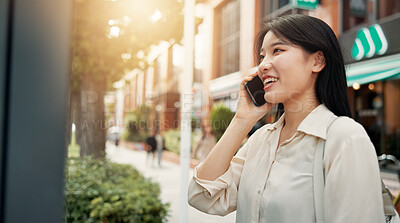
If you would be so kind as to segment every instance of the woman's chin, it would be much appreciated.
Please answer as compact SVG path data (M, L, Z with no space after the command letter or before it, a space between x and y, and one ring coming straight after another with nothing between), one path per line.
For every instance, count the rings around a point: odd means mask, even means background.
M280 98L277 98L277 94L274 92L266 92L264 95L264 99L269 103L273 104L280 103L280 101L278 99Z

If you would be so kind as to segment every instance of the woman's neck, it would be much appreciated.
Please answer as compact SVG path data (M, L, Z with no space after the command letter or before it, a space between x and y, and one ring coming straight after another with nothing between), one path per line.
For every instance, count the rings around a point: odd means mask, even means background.
M295 100L285 103L284 104L285 115L284 119L284 128L289 131L292 132L296 131L301 122L306 118L308 114L314 110L320 104L318 101L316 97L312 98L308 98L308 100Z

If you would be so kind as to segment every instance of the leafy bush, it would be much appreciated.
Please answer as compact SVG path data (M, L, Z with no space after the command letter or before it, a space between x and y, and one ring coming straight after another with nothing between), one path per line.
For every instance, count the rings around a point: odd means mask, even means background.
M195 129L201 129L202 125L201 127L201 119L197 118L192 118L191 121L191 128L193 132Z
M147 137L147 133L143 131L133 130L131 130L135 128L136 127L131 127L133 128L125 128L125 129L122 134L121 138L123 141L132 142L145 142L145 141Z
M163 133L163 135L165 142L165 146L167 150L173 152L177 154L180 154L180 141L181 131L178 129L172 129ZM194 140L196 136L197 135L193 132L192 131L191 138L191 147L192 149L195 143Z
M135 110L136 111L126 113L124 122L125 124L125 128L121 136L122 140L132 142L143 142L146 140L148 129L148 123L150 110L150 106L143 105L142 106Z
M120 223L131 222L165 222L166 220L169 204L163 204L160 199L160 190L159 185L144 177L135 169L128 165L117 164L104 160L94 159L90 157L69 159L67 164L65 194L65 222L83 222L87 223L92 222L116 222Z
M211 111L210 118L211 125L213 132L213 133L218 141L226 130L231 121L234 116L235 113L230 110L229 108L222 104L215 104L212 109Z

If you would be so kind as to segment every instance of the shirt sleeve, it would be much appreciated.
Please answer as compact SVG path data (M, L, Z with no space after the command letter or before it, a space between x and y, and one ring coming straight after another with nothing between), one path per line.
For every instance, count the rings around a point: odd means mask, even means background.
M197 177L198 170L202 163L194 169L194 175L189 185L188 194L189 204L193 207L201 211L211 214L224 216L236 210L237 202L238 187L242 170L245 160L248 145L246 143L233 158L227 171L219 177L213 181L204 180Z
M384 222L383 203L381 188L381 181L379 168L374 147L363 127L357 123L351 120L351 122L343 120L335 126L341 126L336 131L332 131L332 134L327 137L324 162L326 182L325 187L325 219L327 223L357 222L370 223Z

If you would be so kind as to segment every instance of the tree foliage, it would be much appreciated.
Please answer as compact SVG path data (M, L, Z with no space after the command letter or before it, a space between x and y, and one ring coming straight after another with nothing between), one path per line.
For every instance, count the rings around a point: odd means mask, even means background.
M146 64L144 57L149 50L150 46L158 43L163 40L170 41L181 41L183 33L183 2L176 0L149 0L145 1L137 0L75 0L73 13L72 51L73 55L72 60L72 71L74 82L74 87L78 88L82 75L90 75L91 79L108 81L107 87L111 87L110 83L114 82L121 78L124 73L135 68L144 68Z
M69 126L75 121L77 128L77 141L81 148L81 155L92 155L96 157L104 155L105 135L106 128L103 101L104 93L112 88L112 83L118 80L126 73L135 68L144 69L147 65L144 57L149 51L151 45L157 44L161 41L179 42L182 38L183 32L183 1L175 0L149 0L145 1L137 0L73 0L72 30L71 45L72 54L71 61L70 105Z

